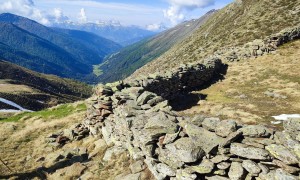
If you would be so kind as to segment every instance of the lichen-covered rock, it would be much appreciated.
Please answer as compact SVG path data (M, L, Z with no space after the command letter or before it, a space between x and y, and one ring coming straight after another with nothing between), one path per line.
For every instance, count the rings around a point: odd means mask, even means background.
M221 162L226 161L231 157L224 155L219 155L215 156L215 157L211 159L211 163L212 162L216 164L220 163Z
M280 160L289 165L290 164L298 164L299 162L295 155L285 147L281 145L273 144L265 147L269 152L272 156Z
M163 163L160 163L156 165L156 167L157 171L166 176L172 177L176 176L176 171L167 165Z
M269 154L266 150L258 148L243 144L239 143L232 143L230 147L230 153L234 154L238 156L250 159L257 160L268 160L270 159Z
M220 147L225 147L229 145L234 142L241 137L242 137L243 132L239 131L235 131L237 132L234 132L230 134L225 138L223 142L220 143Z
M247 170L249 173L254 174L259 174L261 171L260 166L259 168L258 164L251 160L244 160L242 164L243 168Z
M204 159L199 165L195 166L191 166L189 169L193 172L195 172L201 174L207 174L211 173L214 168L214 162L213 164L210 160Z
M242 180L245 174L245 172L243 168L241 163L237 162L233 162L232 161L231 166L229 170L228 175L231 180Z
M223 143L224 139L216 135L216 134L205 129L191 124L189 124L185 127L187 135L188 134L190 138L192 138L195 144L199 146L208 154L212 151L216 149L219 145L219 144Z
M255 138L264 137L269 137L272 133L272 131L264 126L260 125L247 125L249 126L245 126L242 128L238 130L242 131L244 136L255 137Z
M176 175L175 180L195 180L197 179L197 175L189 172L190 171L188 171L184 169L180 169L176 171Z
M206 129L210 131L215 131L215 130L220 122L220 119L218 118L205 118L202 123L202 126Z
M299 180L299 177L294 176L288 173L282 169L278 169L275 171L274 178L274 179L285 180Z
M130 169L133 174L135 174L144 170L146 167L143 161L142 160L138 160L140 161L137 161L134 163L130 165Z
M105 154L103 158L104 161L108 161L112 159L111 158L113 157L113 155L117 156L117 155L121 154L127 150L121 147L116 147L114 146L106 150Z
M298 173L300 170L299 168L287 165L284 163L280 161L275 159L274 161L273 159L273 163L279 167L280 167L284 170L289 173L294 174Z
M188 163L197 161L205 155L205 153L201 148L200 146L196 145L192 139L190 138L181 138L174 142L174 143L166 145L166 147L169 151L175 155L182 161Z
M144 92L138 97L137 102L138 105L142 105L145 104L150 100L156 96L155 94L147 91Z
M296 139L297 136L300 132L300 119L298 118L292 118L294 119L290 119L286 121L284 121L283 126L284 126L284 130L290 134L293 139Z
M231 164L228 162L222 162L218 164L217 163L217 168L223 170L225 170L229 168Z
M226 137L233 132L235 132L237 129L237 125L235 121L231 120L226 120L219 122L215 130L216 134L222 137Z

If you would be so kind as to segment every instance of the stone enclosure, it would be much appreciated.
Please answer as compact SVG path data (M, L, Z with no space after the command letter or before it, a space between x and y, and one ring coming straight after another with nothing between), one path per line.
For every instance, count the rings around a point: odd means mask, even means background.
M119 179L141 179L141 171L148 168L155 178L160 180L165 179L191 180L196 179L221 180L230 179L234 180L247 179L259 179L263 180L286 179L294 180L299 179L300 165L300 119L290 119L284 123L284 131L277 131L261 125L244 125L232 120L222 120L218 118L199 115L192 117L179 117L169 104L169 100L180 94L185 93L204 86L213 79L220 75L219 71L222 65L220 58L210 58L200 64L183 65L164 74L154 74L135 80L104 85L97 85L94 95L90 100L90 106L85 120L80 124L75 125L69 129L47 138L49 143L55 146L60 146L70 141L78 140L90 135L103 139L110 148L106 151L103 160L110 161L113 154L117 155L125 151L138 163L131 167L131 173ZM270 37L269 45L263 44L257 46L252 44L251 46L257 53L249 52L249 57L259 55L258 50L267 53L278 46L291 40L299 38L300 34L300 29L296 28L286 32L280 33L280 35ZM237 53L239 57L244 55Z

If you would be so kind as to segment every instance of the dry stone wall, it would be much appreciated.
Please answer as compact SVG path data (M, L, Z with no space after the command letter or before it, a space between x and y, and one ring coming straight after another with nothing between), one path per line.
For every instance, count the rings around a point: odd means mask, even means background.
M210 58L203 64L197 64L183 65L178 68L162 74L155 74L135 80L104 85L98 85L95 89L95 94L90 100L90 104L85 121L59 133L50 135L47 140L51 145L59 147L70 141L78 140L90 135L103 139L110 148L106 151L103 160L109 162L113 154L117 155L122 152L127 151L133 159L137 161L137 165L131 168L131 174L127 175L132 179L141 179L140 172L147 167L156 179L167 179L190 180L197 179L220 180L230 179L234 180L245 179L260 179L265 180L284 179L299 180L300 164L300 119L290 119L284 123L284 131L277 131L261 125L244 125L232 120L221 120L217 118L198 115L191 117L179 117L167 101L181 93L185 93L199 87L206 85L219 71L222 64L219 58ZM299 38L299 27L270 39L272 44L277 46L290 40ZM266 50L265 43L251 48L265 52L272 49Z
M214 57L218 58L224 61L225 60L232 62L233 61L238 61L244 59L256 57L275 52L278 47L286 43L300 38L300 26L295 26L297 27L289 28L285 29L280 32L267 37L264 39L257 39L252 42L250 42L241 47L228 47L220 49L214 53L215 54L211 57Z

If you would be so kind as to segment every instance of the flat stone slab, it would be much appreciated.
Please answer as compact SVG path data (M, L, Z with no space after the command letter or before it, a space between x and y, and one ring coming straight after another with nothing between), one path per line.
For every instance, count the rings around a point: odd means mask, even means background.
M219 144L223 143L224 142L224 138L222 138L216 135L216 134L205 129L194 125L192 124L188 124L185 126L186 132L186 133L192 138L196 145L200 146L204 151L208 154L219 146Z
M268 151L267 151L264 149L262 149L247 145L239 143L232 143L230 147L230 153L242 157L250 159L259 160L269 160L270 158Z

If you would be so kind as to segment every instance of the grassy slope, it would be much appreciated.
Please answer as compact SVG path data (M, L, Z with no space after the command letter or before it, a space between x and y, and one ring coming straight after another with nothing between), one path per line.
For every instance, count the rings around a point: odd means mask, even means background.
M266 1L268 0L238 0L217 12L200 28L191 36L175 46L163 55L140 69L130 77L136 77L142 74L152 73L158 70L162 70L170 68L182 63L188 62L201 61L205 57L221 47L240 45L251 41L258 38L263 38L268 35L278 32L287 27L297 25L299 24L300 10L299 12L300 5L300 1L290 0Z
M161 33L151 38L144 40L122 49L118 52L110 56L100 65L94 69L94 73L99 76L100 82L110 82L118 80L123 79L133 73L137 69L141 67L147 63L158 57L168 50L175 44L181 41L185 38L191 34L201 26L215 11L210 11L205 15L197 20L193 20L186 22L180 24L175 27Z
M29 109L36 110L47 107L55 105L59 103L64 103L71 102L89 97L92 92L92 87L89 86L83 83L68 79L63 79L56 76L40 74L19 66L10 63L5 61L0 61L0 79L2 79L0 83L1 84L0 97L2 97L15 102ZM44 101L45 103L37 102L39 101Z
M275 120L271 116L283 114L294 114L300 112L300 40L286 44L279 49L276 54L259 57L255 59L244 60L240 62L229 63L229 68L226 76L224 80L204 90L198 92L194 92L194 94L203 94L207 95L206 100L200 100L197 105L181 112L183 114L187 115L197 113L202 113L214 116L218 116L224 119L230 118L240 120L247 123L265 123L269 124L271 120ZM277 98L267 97L264 93L269 90L273 90L273 92L286 97L286 99L282 98Z

